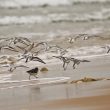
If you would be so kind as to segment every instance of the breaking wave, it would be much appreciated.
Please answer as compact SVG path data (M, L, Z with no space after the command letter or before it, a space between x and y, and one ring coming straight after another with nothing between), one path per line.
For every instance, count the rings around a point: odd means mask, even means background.
M44 23L42 24L49 23L55 23L70 22L85 22L94 21L98 21L109 20L110 18L110 9L102 9L101 11L88 13L80 15L81 14L77 14L71 13L73 14L65 13L59 13L61 14L56 13L45 15L36 15L20 16L1 16L0 19L0 25L6 25L17 24L15 25L20 24L27 24L40 23Z
M71 3L67 0L0 0L0 7L3 8L17 8L26 7L39 6L46 6L50 5L51 6L64 5L68 5Z
M83 3L110 3L110 0L0 0L0 8L22 8L26 7L39 6L45 6L43 7L48 6L52 6L67 5L73 5Z

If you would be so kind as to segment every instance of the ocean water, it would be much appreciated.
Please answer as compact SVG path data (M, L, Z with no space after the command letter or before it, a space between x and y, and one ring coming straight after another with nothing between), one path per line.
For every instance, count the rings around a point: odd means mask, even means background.
M56 0L41 0L43 1L35 0L0 0L0 31L1 35L8 35L8 34L12 35L22 34L27 33L27 34L31 33L32 35L29 36L31 36L34 34L43 33L41 34L48 33L53 32L53 33L69 31L70 32L74 32L78 33L85 32L89 30L94 29L95 32L96 30L95 29L108 30L109 30L110 9L110 0L60 0L62 1ZM107 27L106 29L104 28ZM8 33L7 31L8 29Z
M103 48L104 46L109 45L110 41L109 37L110 33L110 0L0 0L0 38L5 37L25 37L38 41L46 41L50 43L51 44L56 44L64 48L68 51L65 55L65 56L69 56L77 58L82 58L80 59L86 58L90 59L91 58L95 58L110 55L105 52L107 52L106 48ZM50 63L48 64L53 64L59 61L60 60L52 59L53 54L54 55L60 55L59 52L54 53L50 52L45 53L38 56L45 60ZM88 40L83 40L83 37L77 41L75 42L69 43L69 38L74 38L79 34L87 34L92 37ZM6 80L4 79L8 77L3 76L2 78L2 75L0 80ZM94 37L94 36L100 36L95 38ZM102 39L103 36L103 41Z

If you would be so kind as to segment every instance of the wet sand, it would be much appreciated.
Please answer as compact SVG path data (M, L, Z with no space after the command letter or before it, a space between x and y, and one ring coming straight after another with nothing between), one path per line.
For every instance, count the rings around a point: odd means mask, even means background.
M34 109L32 110L35 110L37 108L40 110L74 110L72 109L79 110L108 110L110 109L110 105L108 104L110 104L109 99L110 101L110 95L103 95L99 96L89 97L83 98L69 99L57 100L53 101L43 102L39 104L35 103L30 106L27 110L34 106Z
M109 104L110 104L109 99L110 101L110 80L104 80L100 81L86 83L72 84L65 83L67 84L50 85L40 86L30 86L21 88L17 88L2 90L0 90L0 109L3 110L37 110L35 109L42 110L74 110L72 109L79 110L109 110L110 108ZM74 80L82 78L86 76L90 77L99 78L101 77L110 78L110 66L109 57L104 57L106 58L91 59L91 62L87 64L87 63L79 65L76 70L73 70L70 65L67 70L65 71L64 72L61 64L52 66L48 65L47 66L49 70L47 73L39 73L39 77L45 77L66 76L71 77L71 80ZM13 79L21 79L25 78L26 79L28 78L28 74L25 74L25 71L19 69L12 74L14 74L12 78Z
M101 96L86 97L80 98L64 99L56 100L37 102L39 101L36 102L36 101L32 103L31 102L24 105L16 105L5 107L7 108L3 110L15 110L13 109L20 110L37 110L35 109L44 110L74 110L72 109L79 110L89 110L87 109L92 110L110 110L110 104L109 99L110 101L110 95L101 95ZM2 110L4 109L2 108L1 108Z
M36 110L36 109L43 110L74 110L72 109L81 110L106 110L104 109L109 110L110 108L109 103L110 105L109 99L110 101L110 86L102 89L97 89L99 88L89 91L91 90L86 91L82 90L82 92L80 90L76 90L79 91L80 93L75 94L76 91L70 91L74 93L72 94L67 88L67 93L65 93L65 91L62 92L64 93L60 93L63 91L60 90L64 90L64 89L61 87L65 85L60 85L61 89L56 86L53 87L56 87L56 92L54 88L54 93L52 90L52 88L51 87L41 88L41 90L38 90L38 87L35 91L35 87L34 90L26 89L23 88L24 90L17 89L5 91L2 94L3 90L0 94L2 95L0 99L1 99L0 102L1 100L0 106L1 110ZM44 93L45 90L48 90L49 89L51 90L47 92L52 92L53 92L53 93L48 93ZM6 95L7 91L9 93ZM40 94L38 93L41 92ZM42 98L41 96L42 94ZM103 87L103 84L102 85ZM29 92L26 92L27 91ZM22 93L19 93L20 92ZM82 94L82 97L81 95ZM51 99L48 99L49 98Z
M8 38L15 37L24 37L28 38L33 42L47 42L51 45L57 45L61 47L61 48L70 49L69 54L73 56L73 57L77 56L90 55L98 54L99 55L106 54L107 50L99 46L106 46L106 44L110 44L110 6L109 0L101 0L102 2L96 0L92 3L87 1L87 3L83 2L83 0L79 0L75 3L71 1L71 5L59 5L59 2L64 2L56 0L53 3L49 0L49 6L47 2L46 4L42 2L45 5L39 5L39 1L35 0L35 5L27 0L17 2L17 0L1 0L0 2L4 5L1 7L0 5L0 38L4 37ZM15 86L20 86L18 87L14 87L9 89L8 85L13 86L9 84L6 85L1 83L4 79L11 81L15 80L19 81L24 80L29 80L29 74L25 72L37 66L40 70L43 67L47 67L49 71L45 73L39 72L38 76L39 78L62 77L62 76L69 77L73 80L77 80L81 79L85 77L102 78L110 78L110 52L108 56L107 56L90 59L89 63L82 63L73 70L72 65L73 64L69 64L65 72L62 67L62 61L61 64L59 59L57 64L53 64L54 62L49 61L51 56L43 53L47 60L46 65L30 62L25 65L30 67L26 69L18 68L14 71L12 73L8 71L9 68L4 67L0 67L0 106L0 110L110 110L110 80L103 80L85 83L72 84L68 83L37 86L37 85L22 87L25 83L12 84ZM91 37L90 39L86 40L82 37L78 39L74 42L70 43L68 38L70 37L74 38L80 34L86 34L94 36L95 35L99 37ZM16 55L20 53L23 54L22 49L19 49L17 53L11 52L4 49L4 51L0 53L2 55L6 54L7 55ZM57 1L58 5L54 6ZM71 53L71 49L75 49ZM3 87L8 87L4 90ZM69 1L65 0L63 1ZM82 1L82 3L79 2ZM19 62L24 63L25 62Z

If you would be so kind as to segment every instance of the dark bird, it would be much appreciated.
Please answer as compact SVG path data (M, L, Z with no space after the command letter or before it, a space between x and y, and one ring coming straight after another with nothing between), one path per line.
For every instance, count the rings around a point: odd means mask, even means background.
M39 70L37 66L36 68L26 71L29 75L29 79L30 81L30 77L33 76L36 78L39 78L35 75L37 75Z

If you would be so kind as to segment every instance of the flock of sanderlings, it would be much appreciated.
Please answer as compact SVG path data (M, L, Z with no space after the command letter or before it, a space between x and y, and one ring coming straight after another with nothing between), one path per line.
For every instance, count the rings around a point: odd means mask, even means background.
M4 55L0 57L0 67L8 67L10 72L13 72L16 68L20 67L29 68L28 66L22 65L16 65L16 63L24 59L26 64L27 63L30 61L37 61L41 63L46 64L46 62L42 60L42 59L38 57L39 54L44 52L51 51L51 52L55 51L60 52L60 56L51 56L54 58L60 59L63 63L63 69L66 70L69 63L72 62L73 65L72 66L74 70L76 67L76 65L78 65L82 62L91 62L88 60L82 60L71 57L67 57L63 56L68 52L67 49L61 48L60 46L56 45L50 45L46 42L35 42L30 40L30 39L23 37L12 37L10 38L0 38L0 51L2 54L3 50L7 49L14 52L20 53L17 57L11 56L13 55L9 56ZM76 40L76 39L84 37L83 38L83 40L87 40L92 37L85 34L79 34L78 36L74 38L74 39L70 37L69 39L69 43L71 43ZM29 80L31 76L33 76L37 78L38 78L37 75L39 70L38 67L36 67L32 69L25 72L29 73ZM108 49L107 52L108 54L110 51L110 46L108 45L102 48ZM97 37L99 36L95 36L93 37Z

